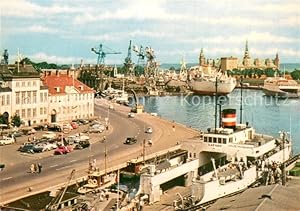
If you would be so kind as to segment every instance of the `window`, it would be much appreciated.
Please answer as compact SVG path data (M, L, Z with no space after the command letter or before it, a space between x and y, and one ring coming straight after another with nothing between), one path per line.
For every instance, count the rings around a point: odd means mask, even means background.
M47 93L44 93L44 102L47 102Z
M44 114L47 114L47 110L45 106L44 109Z
M40 102L43 102L43 93L40 93Z
M16 110L16 115L20 116L18 115L20 115L20 110Z
M36 81L33 81L33 86L36 86Z
M229 139L229 143L232 143L233 142L233 138L231 136Z
M21 117L24 118L26 117L25 113L25 109L22 109L22 113Z
M226 144L226 138L223 138L223 144Z
M215 136L213 139L213 143L217 143L217 138Z
M211 143L212 141L212 137L209 137L209 141L207 141Z
M25 82L23 80L22 85L22 87L25 87Z
M32 95L33 93L33 102L31 103L37 103L37 92L35 91L33 91Z
M18 82L16 82L16 87L19 87L20 85L20 83Z
M27 118L30 118L31 116L31 109L27 109Z
M222 138L218 138L218 143L222 143Z
M1 97L1 102L2 100L1 105L4 106L5 104L5 96L3 94Z
M10 105L10 95L7 95L6 99L7 101L6 100L6 105Z
M30 81L28 81L27 84L28 87L32 86L31 85Z
M26 101L25 96L25 92L21 92L22 104L25 104L25 99Z
M204 137L204 142L207 142L207 137Z
M33 108L33 115L32 113L33 117L36 117L36 108Z
M40 115L44 114L43 113L43 108L40 108Z
M194 158L196 158L196 153L194 153Z
M20 92L16 92L16 104L20 104Z
M29 91L27 91L27 95L26 100L27 104L31 104L31 92Z

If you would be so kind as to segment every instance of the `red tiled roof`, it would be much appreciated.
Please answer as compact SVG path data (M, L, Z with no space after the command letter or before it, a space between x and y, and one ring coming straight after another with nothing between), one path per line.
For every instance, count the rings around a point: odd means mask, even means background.
M76 79L75 78L73 82L73 77L66 74L60 74L58 75L47 75L42 77L42 79L45 85L48 86L50 96L51 95L57 95L66 94L65 89L66 86L73 86L73 83L75 88L79 93L91 93L95 92L94 90L83 83ZM56 87L59 87L59 93L56 89ZM80 88L82 85L82 89Z

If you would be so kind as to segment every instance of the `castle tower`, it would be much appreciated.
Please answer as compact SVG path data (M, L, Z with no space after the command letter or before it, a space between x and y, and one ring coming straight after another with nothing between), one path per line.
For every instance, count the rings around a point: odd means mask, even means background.
M277 52L276 54L276 58L275 56L274 64L277 68L279 71L280 66L280 62L279 57Z
M206 63L204 54L203 49L202 47L201 50L199 57L199 66L205 65Z
M248 40L246 40L245 50L243 60L243 64L245 68L247 68L251 66L250 61L251 58L250 58L248 46Z

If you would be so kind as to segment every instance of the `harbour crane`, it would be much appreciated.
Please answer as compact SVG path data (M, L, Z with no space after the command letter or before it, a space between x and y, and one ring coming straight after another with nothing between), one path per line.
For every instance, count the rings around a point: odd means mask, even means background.
M136 75L134 73L134 63L132 62L131 53L131 39L129 44L127 56L125 59L124 65L128 74L131 76L132 76Z
M96 48L91 48L91 51L95 52L98 56L97 63L97 65L102 65L100 64L104 65L104 60L107 54L121 54L121 52L118 52L114 51L111 49L105 46L106 49L108 49L108 51L104 50L104 46L103 44L99 44L99 48L98 49Z

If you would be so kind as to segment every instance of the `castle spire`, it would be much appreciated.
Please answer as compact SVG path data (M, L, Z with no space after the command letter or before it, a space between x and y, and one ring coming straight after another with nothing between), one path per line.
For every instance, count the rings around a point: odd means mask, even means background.
M248 45L248 40L246 40L245 50L244 57L245 58L249 58L249 54Z

